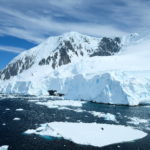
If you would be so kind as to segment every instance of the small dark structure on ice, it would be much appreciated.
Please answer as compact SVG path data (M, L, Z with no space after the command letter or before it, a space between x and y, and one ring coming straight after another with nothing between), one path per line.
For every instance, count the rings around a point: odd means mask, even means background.
M65 95L61 93L57 93L57 91L55 90L48 90L49 96L60 96L61 97Z

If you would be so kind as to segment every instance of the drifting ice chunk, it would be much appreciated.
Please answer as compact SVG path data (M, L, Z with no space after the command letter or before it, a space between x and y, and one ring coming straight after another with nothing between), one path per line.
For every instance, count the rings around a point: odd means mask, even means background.
M0 146L0 150L8 150L8 147L10 146L5 145L4 146Z
M19 118L15 118L12 120L17 121L22 120Z
M17 111L23 111L25 109L19 108L17 109L15 110Z
M125 142L134 140L142 138L146 136L147 134L143 132L132 128L119 125L100 124L94 123L78 123L60 122L54 122L50 123L42 124L41 127L40 127L35 130L28 130L24 133L29 134L35 134L44 136L61 137L66 138L64 139L70 140L78 144L89 145L96 146L100 147L116 143Z

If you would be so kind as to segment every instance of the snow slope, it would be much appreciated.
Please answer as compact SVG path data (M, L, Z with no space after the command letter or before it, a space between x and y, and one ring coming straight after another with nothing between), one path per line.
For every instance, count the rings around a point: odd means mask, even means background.
M114 104L136 105L141 104L150 103L150 65L149 61L150 55L150 38L142 38L137 34L136 34L121 38L121 50L117 53L107 56L101 56L97 55L93 57L89 56L97 51L98 44L102 38L99 39L83 35L76 33L72 32L63 35L59 37L52 37L37 47L25 52L13 60L11 63L19 59L25 55L34 55L34 63L31 67L16 75L11 77L7 80L0 80L0 92L5 93L18 93L25 94L44 95L48 95L47 91L52 89L65 94L64 98L67 99L81 100L82 99L92 101ZM55 51L60 52L59 54L61 54L60 48L56 49L55 45L59 46L58 39L64 40L72 38L74 42L74 52L66 50L69 57L70 62L59 66L59 62L64 59L58 57L56 60L56 66L54 69L51 65L52 61L48 64L39 65L40 58L46 58L49 54L54 54ZM81 44L82 49L76 49ZM84 42L85 38L88 41ZM82 50L83 55L80 54ZM78 53L77 55L74 53Z

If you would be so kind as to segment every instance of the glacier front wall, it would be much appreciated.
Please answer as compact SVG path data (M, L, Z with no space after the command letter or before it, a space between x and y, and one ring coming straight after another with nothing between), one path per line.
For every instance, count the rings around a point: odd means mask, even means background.
M4 81L1 81L0 90L0 92L9 94L12 93L22 94L41 95L48 95L48 90L56 90L61 93L65 94L64 98L66 99L83 100L93 101L103 103L116 104L133 105L137 105L145 103L150 103L150 81L149 79L145 79L145 74L143 80L140 74L140 77L133 77L133 73L110 72L108 73L103 73L99 75L90 76L86 76L79 74L67 78L51 77L47 77L39 79L39 78L32 81L14 81L2 83Z

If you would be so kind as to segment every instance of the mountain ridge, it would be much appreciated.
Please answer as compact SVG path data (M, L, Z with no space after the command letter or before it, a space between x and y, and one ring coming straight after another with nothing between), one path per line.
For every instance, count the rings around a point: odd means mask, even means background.
M29 50L24 52L18 56L7 65L4 69L0 71L0 79L10 79L11 76L14 76L19 74L33 66L36 62L39 65L51 65L54 70L55 68L72 62L72 59L77 59L77 57L81 57L85 56L89 57L100 56L106 56L113 55L118 52L121 48L121 44L120 46L121 41L119 37L113 38L115 39L105 37L101 38L92 37L80 34L81 33L75 32L70 32L59 36L51 37L50 37L45 41L39 45Z

